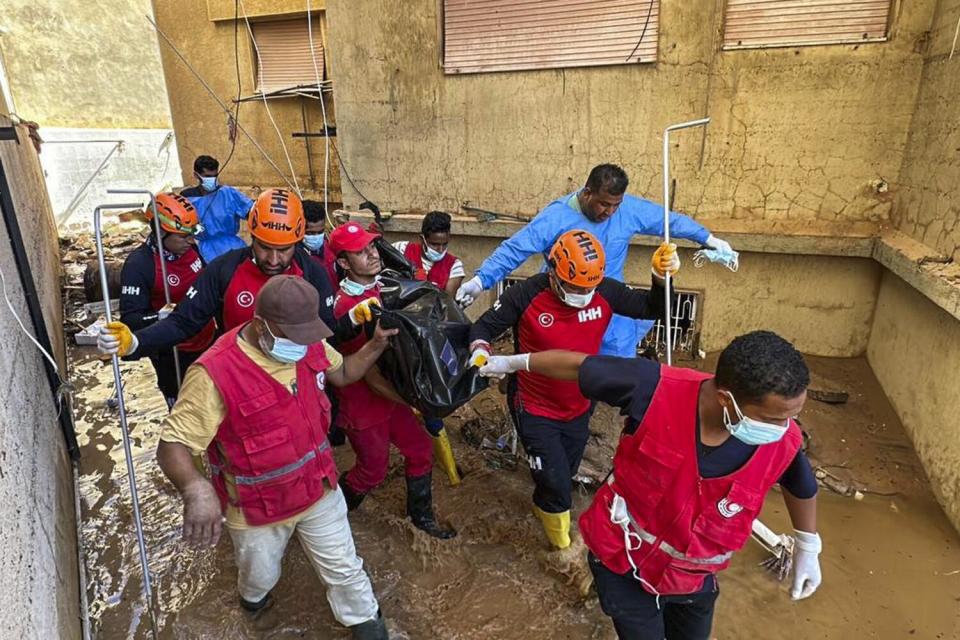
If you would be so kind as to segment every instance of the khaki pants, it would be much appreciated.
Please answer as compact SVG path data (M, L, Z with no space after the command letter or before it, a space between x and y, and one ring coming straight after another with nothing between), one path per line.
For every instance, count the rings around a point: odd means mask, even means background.
M339 487L328 491L312 506L294 518L279 524L247 528L227 527L233 542L238 570L238 589L241 597L250 602L258 602L274 587L280 578L282 558L289 539L295 533L315 570L327 587L327 598L335 618L345 626L353 626L376 618L379 607L361 558L357 554L347 516L347 507Z

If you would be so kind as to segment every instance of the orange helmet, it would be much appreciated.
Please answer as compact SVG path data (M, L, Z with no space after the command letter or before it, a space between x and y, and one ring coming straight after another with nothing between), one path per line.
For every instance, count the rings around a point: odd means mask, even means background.
M248 215L248 226L252 236L268 244L280 246L292 245L301 241L305 234L305 220L302 201L296 194L284 189L267 189L258 196Z
M550 252L548 259L548 263L559 280L574 286L588 288L596 288L604 277L605 261L605 252L597 238L588 232L581 230L572 230L563 234L557 239Z
M195 207L186 197L170 192L156 194L154 199L161 228L166 231L177 234L186 235L193 235L198 233L202 230ZM146 219L151 222L153 218L153 207L147 207L146 214Z

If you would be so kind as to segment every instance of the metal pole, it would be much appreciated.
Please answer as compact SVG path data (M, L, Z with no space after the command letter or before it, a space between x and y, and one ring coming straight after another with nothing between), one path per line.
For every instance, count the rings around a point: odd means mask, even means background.
M707 125L710 121L709 117L668 126L664 131L663 138L663 232L665 244L670 242L670 189L669 138L671 131ZM665 339L667 364L672 366L672 356L673 342L672 338L671 277L668 271L665 277L665 326L666 332Z
M155 614L152 597L152 589L138 495L126 413L118 354L114 353L111 359L117 394L122 439L125 457L140 559L143 575L143 592L151 619L152 628L154 639L157 634ZM132 204L107 204L96 207L94 211L94 228L102 291L105 302L105 312L107 323L112 322L112 316L101 226L101 209L126 209L141 208L142 202Z
M107 189L107 194L123 194L146 195L150 198L150 204L153 214L153 222L155 238L160 258L160 265L165 301L168 305L172 303L170 292L166 265L163 253L163 238L158 213L156 207L156 201L152 192L148 190L134 189ZM181 386L180 362L178 348L174 345L173 353L177 386L178 393Z

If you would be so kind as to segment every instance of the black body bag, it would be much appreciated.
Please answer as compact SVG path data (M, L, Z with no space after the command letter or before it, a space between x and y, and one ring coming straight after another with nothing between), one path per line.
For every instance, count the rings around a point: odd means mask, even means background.
M398 328L400 333L390 339L390 344L377 362L385 378L391 382L400 396L426 418L444 418L487 387L487 379L481 377L477 369L468 367L470 322L448 294L429 282L393 277L385 272L381 279L381 295L384 307L379 320L385 328Z

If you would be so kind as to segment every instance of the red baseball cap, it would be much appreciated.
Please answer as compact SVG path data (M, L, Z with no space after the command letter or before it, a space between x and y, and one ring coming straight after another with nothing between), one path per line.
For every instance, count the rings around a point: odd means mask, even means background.
M372 233L363 228L359 223L353 222L348 222L333 230L330 235L329 241L331 250L336 255L344 251L353 253L361 251L369 244L381 235Z

